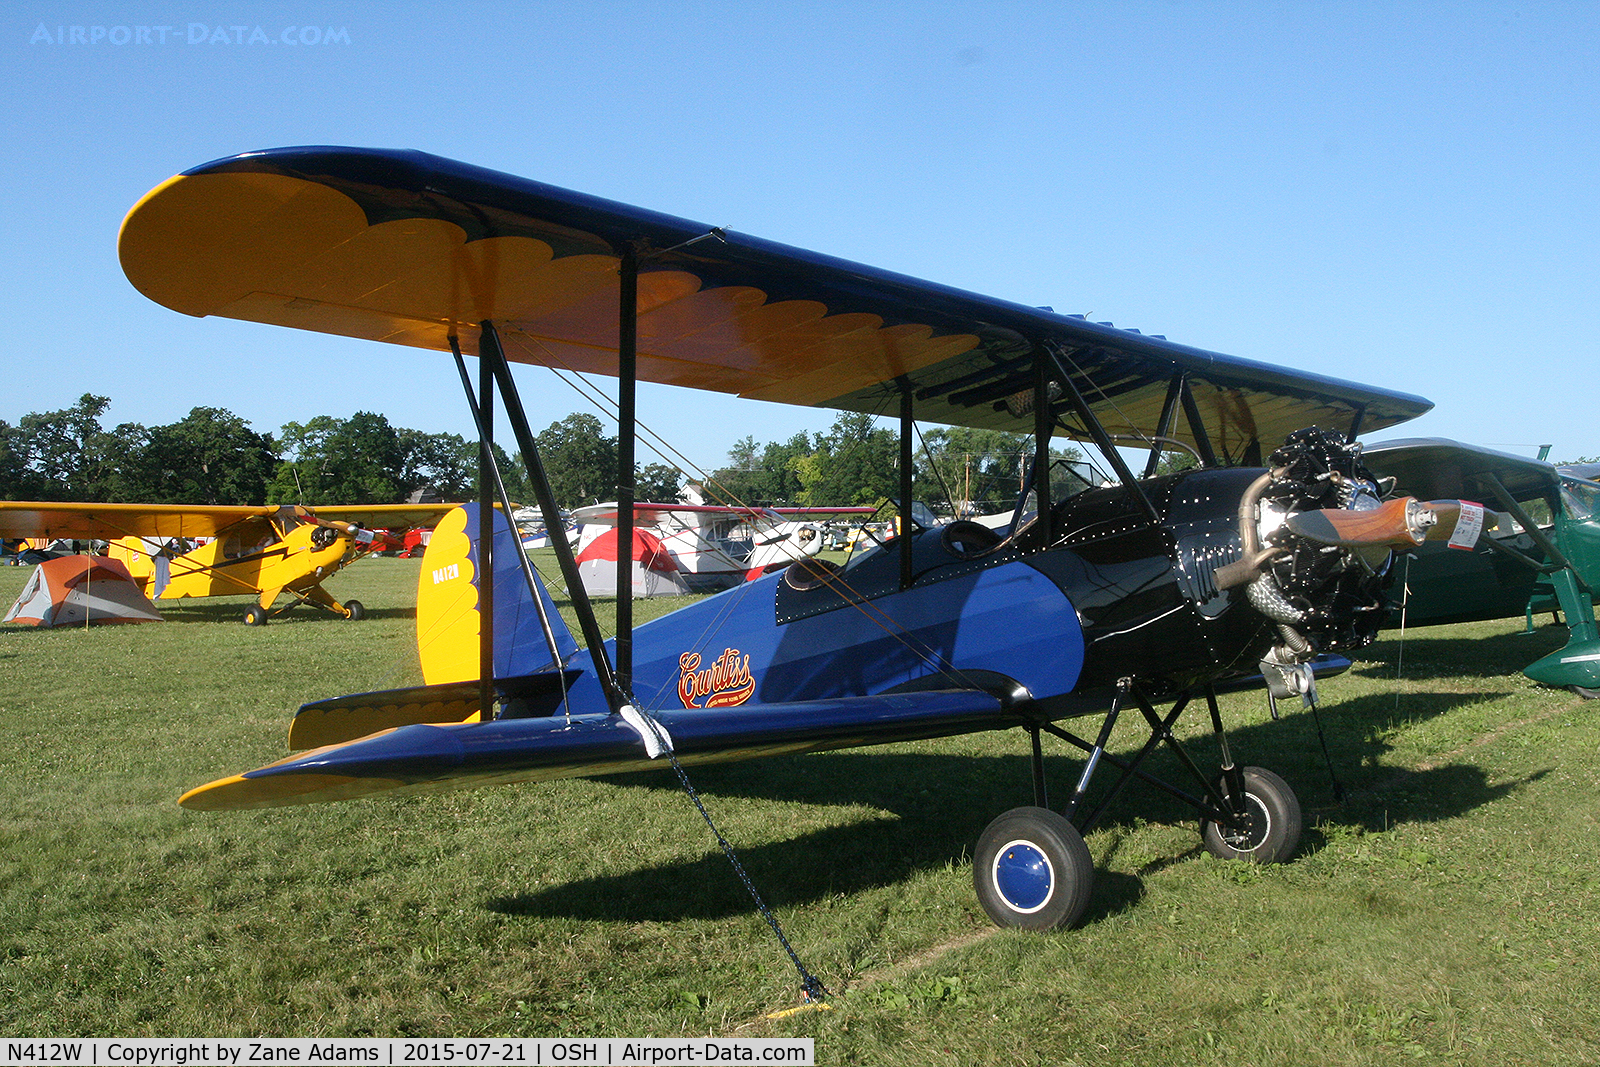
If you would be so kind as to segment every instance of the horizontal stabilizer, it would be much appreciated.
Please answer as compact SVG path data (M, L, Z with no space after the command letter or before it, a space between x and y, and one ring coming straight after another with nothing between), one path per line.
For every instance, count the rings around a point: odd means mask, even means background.
M573 715L445 725L409 725L347 743L325 747L191 790L179 799L182 806L202 810L229 810L342 800L384 792L428 792L520 781L537 781L654 769L637 731L616 714ZM964 690L859 697L706 710L653 711L653 715L670 733L677 758L684 764L709 763L962 734L1017 725L1019 721L993 694Z
M418 724L458 723L476 719L479 711L480 695L478 681L469 681L353 695L309 703L300 708L291 723L288 742L290 750L299 751L344 743L382 731Z
M342 744L382 731L415 724L449 724L479 721L480 691L478 679L343 696L305 704L298 710L289 730L289 749L297 751ZM563 709L566 692L576 680L577 672L568 671L561 675L548 672L494 680L496 698L518 716L553 714Z

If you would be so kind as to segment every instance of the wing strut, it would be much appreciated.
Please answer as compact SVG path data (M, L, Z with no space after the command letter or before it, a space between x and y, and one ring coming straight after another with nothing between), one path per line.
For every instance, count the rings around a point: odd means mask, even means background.
M547 529L560 531L564 529L550 486L494 324L486 319L480 325L479 358L489 363ZM614 712L628 702L622 697L605 650L604 641L590 601L581 581L571 547L564 536L554 536L551 541L598 678Z
M474 395L457 336L448 338L474 421L480 436L479 470L480 488L491 480L485 474L490 474L498 501L509 521L514 509L493 453L492 440L492 410L485 411L478 401L478 396L488 398L493 396L493 373L488 361L480 361L481 376L478 394ZM494 540L493 505L485 502L486 494L480 493L480 515L489 514L492 521L479 529L480 550L479 555L480 573L490 575L490 591L486 596L480 588L480 674L479 679L480 719L487 720L493 697L493 552L481 546ZM544 598L539 595L532 565L525 552L518 551L518 556L525 581L537 612L556 676L561 677L565 666L551 622L547 615Z
M912 586L914 571L911 521L914 418L913 395L909 383L903 383L901 390L899 460L900 464L899 481L900 544L899 549L900 575L900 589L908 589Z
M1487 472L1482 475L1483 482L1502 505L1522 527L1523 531L1546 553L1548 562L1542 565L1489 537L1485 542L1490 547L1502 550L1505 554L1520 558L1539 572L1548 574L1562 569L1571 570L1581 591L1587 593L1592 592L1554 542L1544 532L1505 488L1498 477Z
M1155 432L1151 440L1150 451L1143 474L1146 479L1153 477L1158 469L1161 456L1160 442L1164 439L1170 437L1172 423L1174 419L1180 395L1185 389L1185 376L1179 371L1170 380Z
M1054 426L1053 411L1049 402L1051 378L1048 362L1036 348L1033 364L1035 398L1044 398L1044 403L1034 403L1034 423L1035 453L1033 465L1036 499L1035 513L1043 525L1047 537L1053 536L1051 525L1052 508L1050 498L1050 447Z
M1203 466L1211 467L1216 465L1215 452L1189 383L1188 376L1184 374L1182 386L1181 399L1186 420L1195 439L1196 448Z
M626 703L631 703L633 650L632 573L635 516L634 512L635 494L634 469L636 445L637 310L638 254L630 245L622 250L619 265L620 281L618 361L618 421L619 425L617 498L618 502L616 600L615 685Z
M1162 518L1117 449L1115 444L1084 398L1072 376L1062 364L1059 348L1054 342L1048 342L1039 348L1047 373L1052 366L1057 379L1062 386L1072 407L1104 456L1116 471L1118 477L1134 496L1141 508L1152 523L1159 525ZM1048 390L1037 395L1049 396ZM1048 480L1048 468L1043 473Z
M478 518L480 639L479 656L480 721L490 718L494 690L494 494L488 473L493 472L496 485L500 480L493 452L494 437L493 373L488 361L479 359L479 394L483 401L477 408L479 420L479 509ZM508 507L506 514L507 521L513 523L512 512ZM541 601L535 589L529 589L537 603Z

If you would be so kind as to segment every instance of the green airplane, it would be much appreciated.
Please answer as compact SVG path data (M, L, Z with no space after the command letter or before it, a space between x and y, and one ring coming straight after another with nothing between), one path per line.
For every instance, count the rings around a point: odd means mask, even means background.
M1412 495L1424 500L1447 497L1480 502L1484 508L1481 532L1473 546L1432 540L1416 547L1412 559L1400 565L1402 581L1394 588L1408 626L1525 616L1530 633L1535 613L1560 611L1570 631L1567 645L1526 667L1523 673L1539 683L1568 689L1587 698L1600 697L1600 631L1595 623L1594 598L1600 587L1600 471L1599 464L1566 467L1444 439L1397 439L1365 446L1363 459L1380 478L1394 478L1393 494Z

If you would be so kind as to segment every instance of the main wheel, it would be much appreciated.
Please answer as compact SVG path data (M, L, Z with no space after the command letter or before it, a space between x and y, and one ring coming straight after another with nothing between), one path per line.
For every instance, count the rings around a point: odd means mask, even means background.
M1296 796L1284 780L1272 772L1260 767L1242 767L1245 790L1245 828L1233 828L1205 818L1201 822L1202 837L1206 848L1217 857L1245 860L1256 863L1272 863L1286 861L1296 849L1302 832L1302 812ZM1225 795L1223 783L1219 777L1218 792Z
M365 614L364 606L357 600L348 600L344 602L344 606L347 612L347 618L352 621L356 621L364 618Z
M1070 926L1080 918L1089 900L1094 875L1093 860L1078 830L1063 816L1048 809L1029 806L1008 810L990 823L979 838L974 857L974 885L980 904L996 925L1039 931Z
M259 606L253 606L246 610L243 621L246 625L257 626L261 626L267 623L268 616L266 611Z

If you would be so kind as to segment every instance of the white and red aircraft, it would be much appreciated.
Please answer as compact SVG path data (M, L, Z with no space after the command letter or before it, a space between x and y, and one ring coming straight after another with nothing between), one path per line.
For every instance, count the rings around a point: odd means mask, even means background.
M670 556L683 583L691 592L726 589L799 560L814 556L822 549L824 523L841 518L860 522L876 512L873 507L790 507L768 508L706 504L695 487L689 487L681 503L636 503L633 508L635 528L649 531ZM606 554L598 539L618 524L618 506L613 502L576 509L570 517L584 528L579 543L579 564L591 549ZM593 589L585 576L586 590L597 595L611 595L615 588ZM614 569L615 551L613 539L607 558Z

